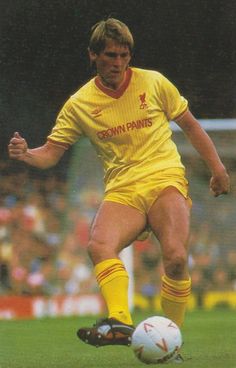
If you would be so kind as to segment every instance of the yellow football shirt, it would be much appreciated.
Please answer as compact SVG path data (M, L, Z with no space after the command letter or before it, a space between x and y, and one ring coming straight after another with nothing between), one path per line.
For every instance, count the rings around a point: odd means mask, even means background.
M166 78L158 72L136 68L128 68L126 75L126 80L117 92L101 85L97 77L93 78L68 99L58 116L54 127L47 139L53 143L62 144L67 148L74 143L82 136L87 136L95 148L103 163L105 174L104 180L106 185L106 190L115 189L129 184L158 171L168 168L183 168L177 148L171 138L172 133L169 124L169 120L175 120L187 110L188 106L187 100L181 96L176 87Z

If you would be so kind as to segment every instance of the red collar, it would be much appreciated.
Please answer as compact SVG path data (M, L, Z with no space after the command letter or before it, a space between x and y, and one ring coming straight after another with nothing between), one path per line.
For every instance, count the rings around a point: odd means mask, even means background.
M126 72L126 76L124 81L121 86L117 90L113 90L104 86L100 81L99 77L96 77L95 79L95 83L98 88L103 92L109 96L114 98L117 99L123 95L129 84L131 79L132 73L132 71L129 67Z

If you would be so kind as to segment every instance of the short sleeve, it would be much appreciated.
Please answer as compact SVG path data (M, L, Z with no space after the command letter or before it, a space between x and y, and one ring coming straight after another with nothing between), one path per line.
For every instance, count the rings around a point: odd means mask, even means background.
M79 125L79 120L74 111L71 98L70 98L65 104L59 113L57 117L56 122L50 134L47 138L51 142L63 145L63 146L68 147L75 143L83 134L83 133Z
M160 86L160 93L163 109L169 121L170 120L175 120L188 110L188 101L182 96L180 94L178 90L167 78L162 75Z

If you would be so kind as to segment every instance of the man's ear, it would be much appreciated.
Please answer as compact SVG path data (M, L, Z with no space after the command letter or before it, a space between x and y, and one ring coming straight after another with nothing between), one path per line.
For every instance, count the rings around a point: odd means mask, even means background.
M91 64L95 62L96 62L97 56L97 54L89 48L88 47L88 51Z

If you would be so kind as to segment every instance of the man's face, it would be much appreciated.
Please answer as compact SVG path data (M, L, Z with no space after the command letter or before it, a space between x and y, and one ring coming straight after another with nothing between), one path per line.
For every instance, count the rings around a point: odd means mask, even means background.
M113 89L118 89L122 83L125 77L125 73L131 58L130 52L128 46L118 44L112 40L107 40L104 50L97 54L91 51L89 53L90 58L91 62L95 62L97 70L97 73L101 79L102 83L106 86Z

